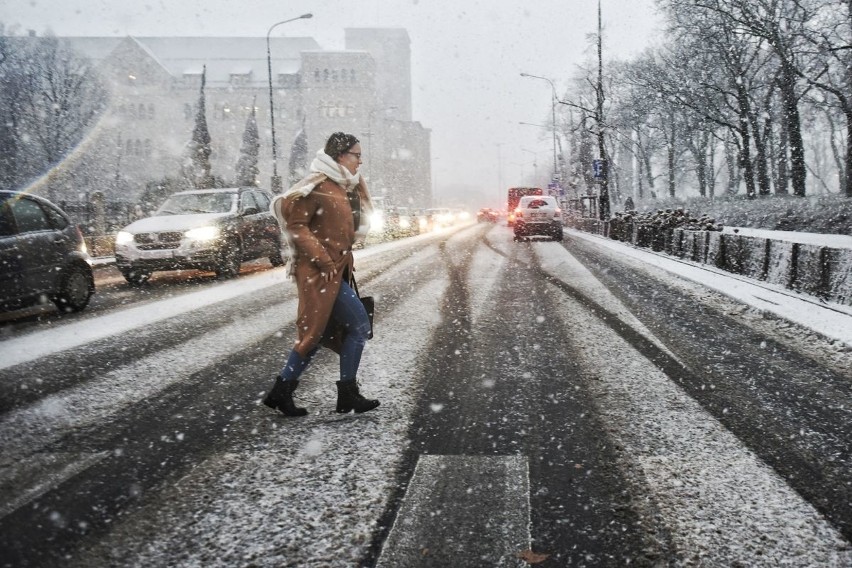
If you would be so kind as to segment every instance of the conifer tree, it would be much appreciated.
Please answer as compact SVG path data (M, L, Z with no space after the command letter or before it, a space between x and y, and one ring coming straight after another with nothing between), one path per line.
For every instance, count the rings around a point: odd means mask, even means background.
M308 144L304 118L303 118L301 127L294 140L291 150L289 161L289 180L291 185L297 183L307 172Z
M215 186L214 180L211 174L210 156L212 151L211 146L211 139L208 128L206 118L205 86L206 82L206 64L203 68L198 106L192 137L188 145L188 162L185 168L185 176L193 187L201 189L208 189Z
M243 135L239 158L235 168L235 185L242 187L245 186L258 186L259 169L258 164L259 148L260 144L256 116L256 112L255 99L252 104L252 109L246 123Z

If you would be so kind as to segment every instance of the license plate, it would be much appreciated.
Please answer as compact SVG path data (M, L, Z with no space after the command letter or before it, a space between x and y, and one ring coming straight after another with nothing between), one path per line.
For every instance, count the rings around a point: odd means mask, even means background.
M169 258L173 257L173 250L169 249L162 249L164 250L159 250L139 251L140 259L158 259Z
M547 219L547 212L532 212L530 215L531 220L536 220L538 221Z

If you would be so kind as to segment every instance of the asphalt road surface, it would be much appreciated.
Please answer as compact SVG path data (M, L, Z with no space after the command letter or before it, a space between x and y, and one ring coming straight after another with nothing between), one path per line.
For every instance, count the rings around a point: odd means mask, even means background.
M278 415L258 403L292 344L295 294L282 269L248 263L235 281L220 282L208 273L159 274L141 289L131 288L109 266L98 270L97 293L89 310L68 317L45 309L4 316L0 336L0 560L2 566L559 566L674 565L777 566L852 565L852 384L851 352L785 322L766 317L715 293L569 235L563 243L514 242L507 226L478 224L365 249L356 255L360 289L377 298L376 335L365 352L360 379L364 392L383 401L377 410L353 417L333 414L336 362L331 354L319 357L296 392L312 414L298 420Z

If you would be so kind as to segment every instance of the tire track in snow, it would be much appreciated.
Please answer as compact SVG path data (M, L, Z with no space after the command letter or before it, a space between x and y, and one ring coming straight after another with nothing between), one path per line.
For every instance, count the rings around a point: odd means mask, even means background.
M590 382L599 399L598 412L607 419L614 435L623 443L625 460L638 466L643 484L653 491L649 497L662 517L681 562L720 565L776 566L780 564L840 566L852 563L850 545L830 523L728 430L671 380L675 377L646 358L628 333L614 331L610 322L598 315L601 309L611 314L622 308L615 296L591 311L585 301L601 284L585 289L594 279L570 253L558 251L579 278L571 279L571 292L562 298L560 315L585 331L570 338L586 367L597 370L597 380ZM555 251L536 248L536 253L552 255Z
M30 405L16 409L0 417L0 443L4 450L2 462L9 463L41 450L73 430L108 423L109 419L142 400L151 397L173 385L229 356L233 352L245 349L273 334L280 333L282 328L292 322L297 302L291 300L281 304L270 306L263 312L234 320L211 332L171 348L153 353L133 363L109 372L84 384L46 397Z

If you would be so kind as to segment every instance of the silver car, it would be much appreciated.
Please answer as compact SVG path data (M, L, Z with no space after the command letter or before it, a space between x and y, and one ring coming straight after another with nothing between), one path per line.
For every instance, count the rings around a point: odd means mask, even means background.
M545 236L557 241L563 241L563 223L561 210L558 205L555 198L551 196L525 196L521 197L515 212L514 230L515 240L533 236Z
M276 219L270 211L271 195L263 189L247 187L186 191L175 193L166 200L153 216L135 221L117 233L115 245L116 265L129 284L137 286L146 282L154 271L185 269L213 270L221 278L231 278L239 274L241 262L266 257L274 267L284 264L286 256L281 253L286 244Z

